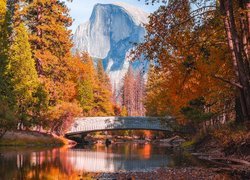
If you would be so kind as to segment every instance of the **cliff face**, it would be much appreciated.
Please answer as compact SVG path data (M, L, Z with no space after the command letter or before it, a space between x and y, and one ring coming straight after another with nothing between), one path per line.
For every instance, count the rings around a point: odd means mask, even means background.
M120 91L122 84L122 79L128 70L129 65L131 64L135 71L143 70L145 73L147 70L147 62L138 60L134 62L129 62L129 51L134 47L134 43L142 42L145 34L146 33L143 24L147 23L148 19L147 20L148 14L139 9L129 5L121 3L117 4L97 4L95 5L90 18L89 21L83 24L79 25L73 37L74 46L72 50L74 52L79 52L86 51L94 58L103 59L103 64L106 71L110 77L113 88L115 87L116 91Z

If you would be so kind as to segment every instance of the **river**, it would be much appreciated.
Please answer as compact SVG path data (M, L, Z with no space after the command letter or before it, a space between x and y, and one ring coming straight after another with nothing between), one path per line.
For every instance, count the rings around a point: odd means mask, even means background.
M92 172L96 173L96 172L141 171L149 171L159 167L178 167L199 166L203 166L203 163L191 155L177 150L173 150L163 146L164 145L150 144L122 143L124 144L113 144L108 147L104 145L96 145L85 147L77 147L69 148L65 147L59 148L34 148L30 147L24 148L0 148L0 180L23 179L58 179L62 180L67 179L78 179L78 177L84 175L87 179L88 174Z

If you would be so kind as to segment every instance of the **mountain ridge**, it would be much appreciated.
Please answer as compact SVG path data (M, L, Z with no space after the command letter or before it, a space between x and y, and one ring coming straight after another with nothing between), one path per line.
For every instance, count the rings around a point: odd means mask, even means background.
M87 51L90 55L92 57L100 59L103 59L103 63L105 70L108 74L111 80L112 88L119 92L122 86L122 80L128 70L130 64L136 71L140 71L142 69L147 69L148 63L139 60L131 62L128 56L130 52L134 47L134 43L139 43L143 41L146 33L145 28L142 26L148 22L148 13L147 13L136 7L123 3L102 4L98 3L94 7L91 15L88 21L83 24L79 25L73 37L74 46L72 50L75 54L75 52ZM144 70L145 72L148 70Z

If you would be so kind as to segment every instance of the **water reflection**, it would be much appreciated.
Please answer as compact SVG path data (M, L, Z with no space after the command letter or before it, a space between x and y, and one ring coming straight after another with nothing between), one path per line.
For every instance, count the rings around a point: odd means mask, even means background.
M107 148L103 145L84 148L75 147L70 149L66 148L48 149L33 149L29 148L23 149L13 149L0 148L0 179L7 179L5 180L14 179L77 179L79 175L85 172L110 172L134 170L139 171L155 168L157 167L174 166L201 165L198 160L187 154L177 153L165 147L157 145L145 144L147 145L135 144L122 144L112 145Z
M157 149L159 151L151 151L151 145L150 144L138 146L140 145L134 144L127 145L125 146L120 144L120 145L111 146L107 148L103 146L97 146L95 150L89 149L72 149L68 151L68 157L70 157L69 161L74 165L75 169L79 170L83 170L89 172L101 172L99 171L107 172L111 172L131 170L144 170L150 168L167 166L169 163L169 157Z

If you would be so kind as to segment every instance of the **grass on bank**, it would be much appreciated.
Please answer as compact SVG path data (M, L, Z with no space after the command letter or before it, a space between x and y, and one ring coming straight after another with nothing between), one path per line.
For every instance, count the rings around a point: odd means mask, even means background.
M14 131L10 132L6 132L6 134L0 140L0 146L61 146L67 144L66 140L64 138L55 136L48 134L30 131Z

